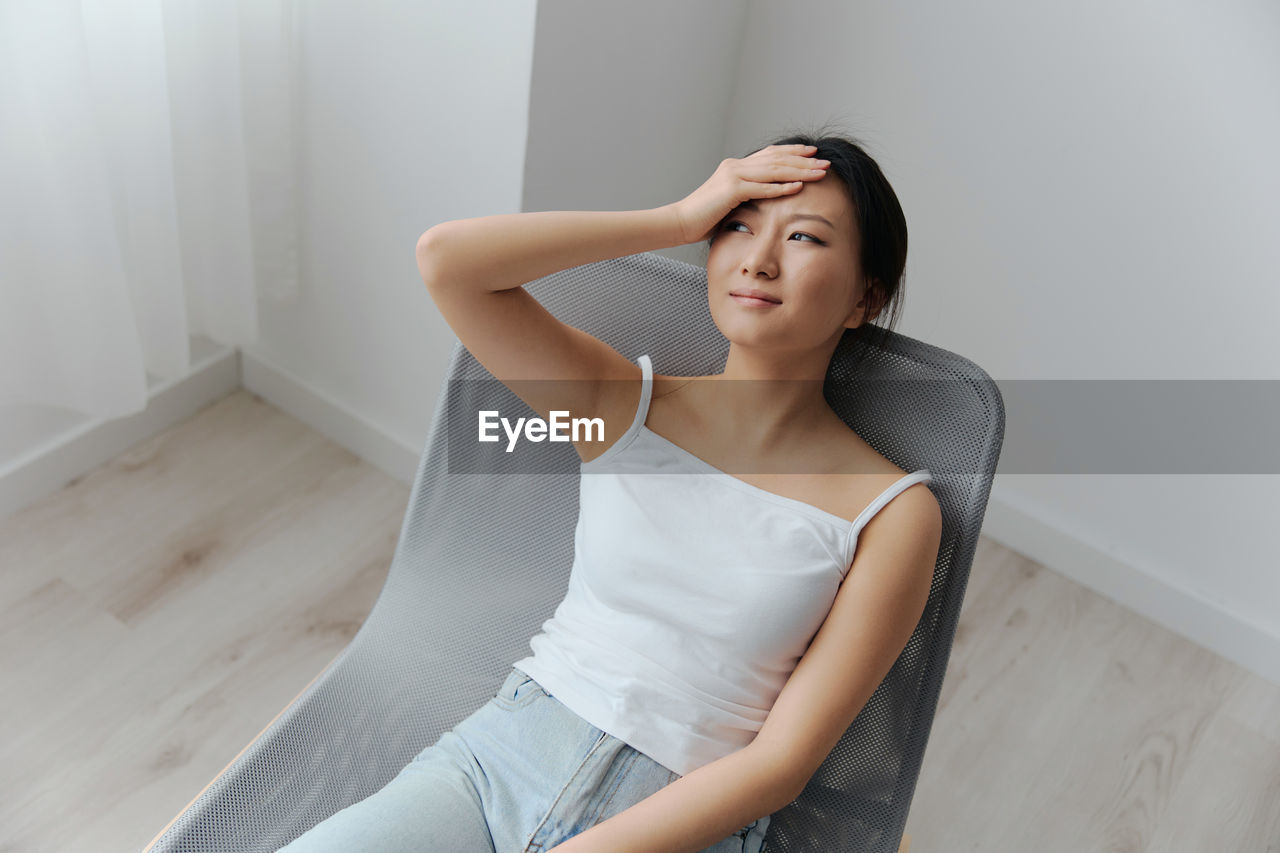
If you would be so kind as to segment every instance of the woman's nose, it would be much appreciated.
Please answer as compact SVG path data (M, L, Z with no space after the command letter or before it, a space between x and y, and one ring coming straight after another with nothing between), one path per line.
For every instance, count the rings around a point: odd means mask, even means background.
M777 249L772 239L767 236L751 241L742 258L742 272L754 277L762 273L771 278L776 277L778 264Z
M775 277L777 272L777 261L772 252L765 249L755 249L743 259L742 271L752 277L762 274L770 278Z

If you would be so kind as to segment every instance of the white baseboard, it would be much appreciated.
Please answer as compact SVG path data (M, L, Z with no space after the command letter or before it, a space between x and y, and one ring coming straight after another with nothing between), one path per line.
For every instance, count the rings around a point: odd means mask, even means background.
M416 475L420 457L427 443L419 447L411 446L391 436L381 427L365 418L361 414L283 369L247 352L241 351L241 375L243 387L355 454L367 462L410 488Z
M74 413L47 410L31 415L24 413L18 426L4 431L7 458L0 465L0 517L7 517L54 493L128 449L177 424L211 404L243 387L343 446L411 489L423 447L410 447L335 400L279 368L245 352L193 336L191 373L179 380L150 380L147 407L136 415L110 420L77 417Z
M993 487L983 524L982 534L1015 551L1247 669L1280 687L1280 636L1202 596L1155 575L1130 562L1117 559L1079 534L1040 518L1022 504L1015 505L999 498L999 489Z
M8 516L56 492L135 445L180 422L240 387L238 351L198 338L192 338L192 372L177 380L159 380L149 376L147 406L132 416L108 420L79 416L66 411L42 410L34 415L24 412L18 416L26 423L36 423L37 437L23 439L21 429L11 432L10 441L21 441L20 449L8 448L0 472L0 518Z

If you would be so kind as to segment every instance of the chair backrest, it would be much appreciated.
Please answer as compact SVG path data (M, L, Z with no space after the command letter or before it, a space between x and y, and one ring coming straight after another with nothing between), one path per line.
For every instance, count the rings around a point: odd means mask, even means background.
M383 787L418 752L488 700L566 593L578 507L578 455L569 443L526 443L513 455L476 441L476 411L493 408L507 417L533 414L526 404L490 375L461 344L455 344L446 385L438 394L431 435L420 463L386 584L360 631L325 671L163 834L152 850L272 851L331 814ZM857 342L836 351L824 390L830 404L863 439L904 470L930 469L944 516L943 538L927 608L905 649L856 720L796 800L772 816L766 851L897 851L933 717L1003 436L1004 410L995 382L964 358L893 333L884 349L866 348L856 369ZM525 286L555 316L604 340L631 359L648 352L658 373L699 376L721 370L729 346L708 314L705 269L649 252L567 269Z

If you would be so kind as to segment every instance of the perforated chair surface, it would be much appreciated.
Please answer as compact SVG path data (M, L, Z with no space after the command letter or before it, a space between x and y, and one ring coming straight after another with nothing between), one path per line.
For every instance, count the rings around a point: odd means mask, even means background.
M330 815L382 788L418 753L489 700L566 593L578 510L579 458L571 443L524 443L517 463L474 440L476 411L493 408L508 417L531 416L533 411L455 342L446 384L437 394L431 435L421 458L387 580L362 628L316 680L160 834L150 851L222 851L228 853L274 851ZM906 471L929 468L944 517L942 541L926 609L907 645L868 703L796 800L773 814L764 848L771 853L891 853L898 850L934 714L1003 437L1004 408L997 386L982 369L954 354L892 332L884 350L845 339L833 359L823 392L834 410L877 451ZM559 319L603 339L632 360L647 352L660 374L705 375L720 371L729 348L707 309L705 269L652 253L641 253L564 270L525 285ZM450 442L451 424L468 424L468 440Z

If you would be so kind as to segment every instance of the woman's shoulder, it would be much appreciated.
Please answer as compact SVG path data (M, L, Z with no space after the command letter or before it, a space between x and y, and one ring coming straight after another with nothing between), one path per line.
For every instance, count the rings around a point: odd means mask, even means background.
M846 519L855 519L886 490L909 473L887 459L833 413L834 423L827 430L819 430L823 435L815 436L812 452L823 458L825 469L824 476L810 478L813 485L813 502Z

